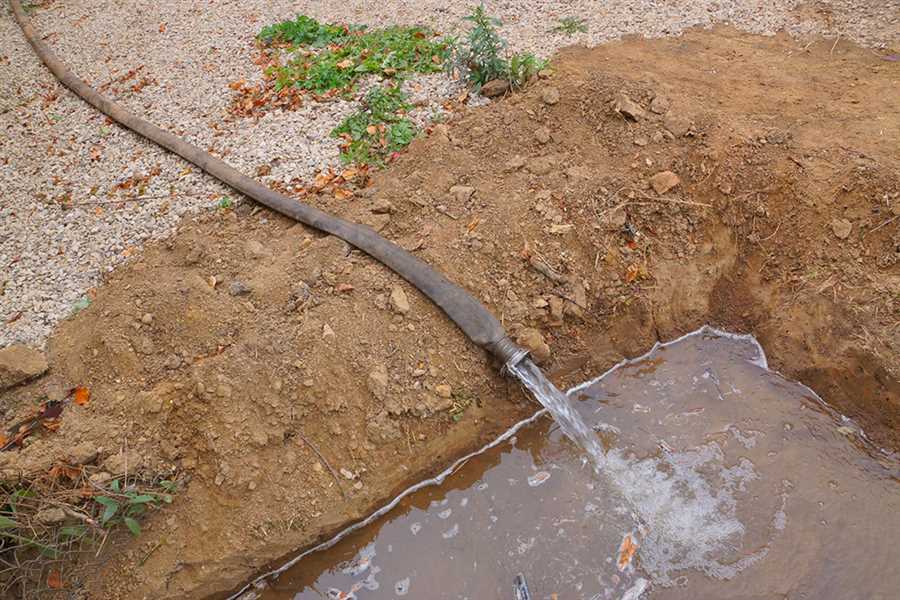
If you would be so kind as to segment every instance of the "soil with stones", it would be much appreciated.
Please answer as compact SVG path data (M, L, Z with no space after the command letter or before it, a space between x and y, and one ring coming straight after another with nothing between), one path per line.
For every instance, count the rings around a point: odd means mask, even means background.
M412 145L408 153L348 201L324 194L312 200L328 210L369 224L465 286L495 312L513 334L537 350L551 376L560 386L582 381L619 361L707 322L758 335L776 369L811 386L888 450L898 448L900 416L900 169L900 116L895 100L900 67L867 50L825 39L805 45L786 37L762 38L719 28L664 40L632 39L593 49L565 49L553 62L554 75L485 107L465 110ZM443 467L535 409L535 405L433 306L399 277L339 241L243 203L235 210L204 214L108 277L88 307L63 323L49 343L49 373L6 394L6 417L11 421L42 395L57 397L76 384L93 390L89 404L67 406L58 431L32 436L22 450L0 454L4 478L31 477L86 447L92 473L179 473L185 485L171 506L150 516L139 539L120 534L63 571L66 586L89 598L180 598L225 595L261 569L359 519L406 485Z

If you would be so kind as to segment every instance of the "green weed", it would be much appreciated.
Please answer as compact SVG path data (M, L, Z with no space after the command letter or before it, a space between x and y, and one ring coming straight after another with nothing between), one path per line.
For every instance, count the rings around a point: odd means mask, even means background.
M315 48L320 48L333 43L337 43L349 34L349 28L331 24L322 24L315 20L304 15L300 15L293 21L287 21L264 27L257 37L263 43L269 45L276 43L288 44L294 46L311 46Z
M319 93L335 90L349 89L360 77L371 74L387 77L395 77L415 73L430 73L440 71L448 52L448 43L424 28L396 26L369 31L362 27L324 24L302 15L295 20L265 27L257 37L264 44L283 43L292 46L293 54L287 64L274 67L275 88L279 91L290 86Z
M408 96L397 86L375 87L362 99L362 109L345 118L331 133L332 137L341 138L345 141L341 151L341 157L344 162L382 166L390 156L406 147L415 137L417 133L415 126L404 114L413 107L408 103Z
M0 574L8 586L41 576L49 561L57 561L103 543L104 539L121 525L137 537L141 532L140 520L150 510L172 502L179 483L169 480L143 483L121 479L112 480L98 495L77 493L88 488L85 473L79 468L63 466L53 468L52 484L34 482L28 487L14 487L0 486ZM58 482L67 478L73 487L59 487ZM50 512L59 513L58 521L47 521Z
M217 203L217 207L224 210L229 209L233 207L233 200L228 196L222 196Z
M461 421L466 410L474 403L479 406L481 405L479 397L475 395L467 389L454 390L452 394L452 405L449 411L450 416L455 423Z
M452 60L447 62L447 69L458 71L477 92L488 80L503 79L509 82L512 87L523 87L528 80L545 66L546 62L538 59L532 53L519 53L507 56L506 50L508 45L496 29L503 25L500 20L487 14L483 4L474 8L471 14L463 18L473 24L463 42L454 41L451 54Z
M588 30L585 19L570 16L561 18L556 26L550 31L570 35L574 35L578 33L586 33Z

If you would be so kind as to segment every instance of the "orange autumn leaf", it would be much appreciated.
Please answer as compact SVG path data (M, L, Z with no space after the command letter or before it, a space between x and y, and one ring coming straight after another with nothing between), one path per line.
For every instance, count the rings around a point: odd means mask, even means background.
M62 576L59 570L53 568L48 574L47 580L47 584L50 589L63 589L63 581Z
M49 431L54 432L58 430L61 425L61 420L57 418L51 419L45 419L41 421L41 426L45 429Z
M620 571L624 570L631 562L638 548L638 544L632 538L631 534L626 534L620 546L619 552L619 556L617 564Z
M90 391L87 387L81 386L77 386L74 390L73 395L73 399L74 403L80 406L84 406L87 405L90 399Z
M339 200L345 200L350 198L354 195L352 191L342 188L334 188L334 197Z
M324 188L327 185L334 179L334 174L330 171L328 172L317 174L314 180L314 187L320 189Z

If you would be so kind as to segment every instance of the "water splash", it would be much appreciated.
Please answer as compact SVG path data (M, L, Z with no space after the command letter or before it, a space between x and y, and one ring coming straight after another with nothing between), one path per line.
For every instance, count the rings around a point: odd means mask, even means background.
M508 367L509 372L519 380L551 414L565 435L584 449L592 461L595 470L599 472L605 464L605 452L595 433L575 410L566 395L559 390L553 383L546 378L540 368L527 357Z

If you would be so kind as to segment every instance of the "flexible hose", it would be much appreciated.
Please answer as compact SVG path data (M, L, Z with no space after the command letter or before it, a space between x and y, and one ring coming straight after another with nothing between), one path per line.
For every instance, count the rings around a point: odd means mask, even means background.
M309 226L339 237L387 266L421 291L443 310L471 340L496 356L503 365L516 364L526 353L511 341L499 322L488 309L460 287L405 250L380 236L369 227L344 220L297 201L266 187L201 149L129 112L120 105L104 97L72 73L37 35L24 12L19 0L10 0L14 14L25 36L37 55L60 82L82 99L120 124L192 163L210 175L265 206Z

